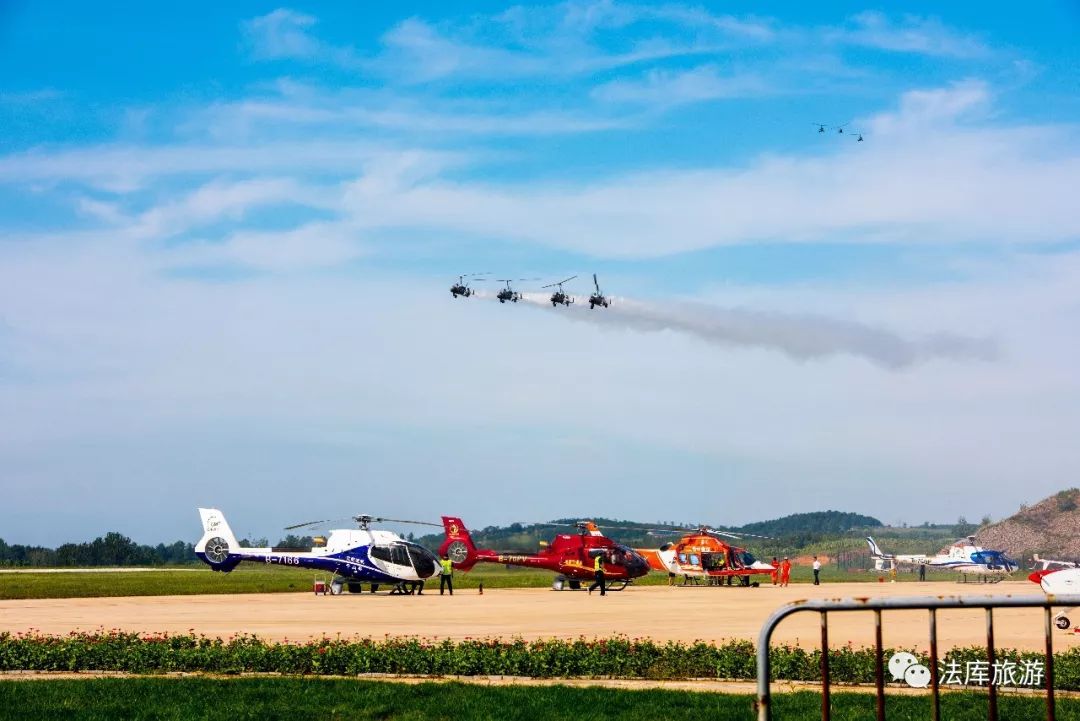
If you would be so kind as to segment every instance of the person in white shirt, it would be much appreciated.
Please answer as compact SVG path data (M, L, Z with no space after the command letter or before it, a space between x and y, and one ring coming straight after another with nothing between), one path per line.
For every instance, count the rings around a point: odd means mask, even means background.
M813 585L820 585L819 574L820 574L821 564L817 556L814 556L813 561L812 567L813 571Z

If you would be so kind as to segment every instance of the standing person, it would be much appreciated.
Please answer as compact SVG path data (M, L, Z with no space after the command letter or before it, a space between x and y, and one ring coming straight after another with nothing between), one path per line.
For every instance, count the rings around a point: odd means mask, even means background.
M813 558L812 570L813 568L813 585L820 585L819 575L821 568L821 563L816 555Z
M780 585L784 587L788 586L790 581L791 565L792 565L788 557L785 557L780 566Z
M777 557L773 557L771 564L773 568L771 574L771 579L772 585L776 586L778 583L779 565L780 567L779 561Z
M606 596L605 576L603 554L598 554L594 560L594 572L595 582L589 587L588 592L591 594L594 589L599 587L601 596Z
M926 568L925 564L919 564L918 571L918 581L926 581Z
M440 595L444 595L444 590L448 588L451 596L453 595L452 575L453 571L452 563L445 553L440 561Z

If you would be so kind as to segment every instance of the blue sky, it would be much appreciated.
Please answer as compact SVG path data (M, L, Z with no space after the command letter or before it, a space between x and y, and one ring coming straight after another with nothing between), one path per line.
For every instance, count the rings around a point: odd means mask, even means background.
M220 505L238 528L269 537L289 521L341 511L430 518L449 511L479 525L577 514L734 524L829 506L911 523L1001 515L1077 481L1080 384L1075 377L1080 256L1077 5L1035 2L1023 11L978 3L908 4L903 12L863 3L620 3L599 1L552 4L188 4L182 7L5 3L0 16L0 348L1 538L55 544L116 528L146 542L196 535L194 505ZM599 274L614 308L545 310L539 281L523 283L530 303L505 308L485 297L453 301L445 289L459 272L550 280Z

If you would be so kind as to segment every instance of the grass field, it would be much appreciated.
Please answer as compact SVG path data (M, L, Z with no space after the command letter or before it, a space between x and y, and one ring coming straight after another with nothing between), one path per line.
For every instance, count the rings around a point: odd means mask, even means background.
M116 596L258 593L308 591L316 578L328 579L328 575L307 570L282 567L245 564L229 573L216 573L204 566L187 566L174 570L118 572L72 573L25 572L13 573L0 571L0 599L61 598ZM457 588L474 590L481 582L487 588L526 587L549 587L555 575L549 572L482 564L469 573L456 573L454 581ZM823 582L863 580L872 582L877 577L868 573L850 573L827 567L822 573ZM635 581L635 585L663 585L669 582L665 574L651 573ZM792 576L792 583L808 583L811 577L810 569L796 568ZM955 576L947 574L931 574L927 580L953 581ZM906 573L897 578L901 581L916 580L914 575Z
M117 719L193 720L198 719L421 719L530 721L600 719L630 721L724 719L754 719L752 696L665 690L619 690L599 688L488 686L436 682L408 685L397 683L347 680L279 678L270 679L132 678L122 679L0 681L0 719L60 719L76 721L110 721ZM821 697L812 691L774 695L774 716L776 720L818 718ZM955 721L986 719L986 697L974 694L948 694L942 697L942 717ZM872 694L834 693L832 717L838 721L855 721L872 717L874 700ZM892 721L921 721L929 717L928 697L897 696L888 698L887 713ZM1000 698L1000 718L1014 721L1046 718L1040 698L1011 696ZM1058 719L1080 720L1080 701L1058 700Z

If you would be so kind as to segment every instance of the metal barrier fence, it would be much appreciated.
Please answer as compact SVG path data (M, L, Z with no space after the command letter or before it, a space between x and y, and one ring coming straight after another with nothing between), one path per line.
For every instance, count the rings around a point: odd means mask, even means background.
M938 666L937 609L985 609L988 663L991 668L996 664L993 613L994 608L1044 608L1046 717L1050 721L1055 719L1055 704L1053 684L1053 607L1080 606L1080 595L1046 595L1035 596L977 596L955 597L920 596L881 598L857 598L801 601L783 606L767 619L760 632L757 650L757 711L759 721L771 721L770 641L775 627L781 620L800 612L816 612L820 614L821 634L822 720L829 721L831 712L828 640L828 615L834 612L873 611L875 627L875 648L876 720L885 720L885 684L882 639L882 612L886 610L927 610L929 614L930 682L933 721L940 721L940 683ZM988 687L988 718L992 721L998 720L996 687L992 682Z

